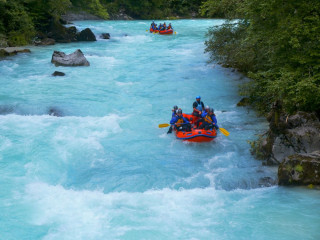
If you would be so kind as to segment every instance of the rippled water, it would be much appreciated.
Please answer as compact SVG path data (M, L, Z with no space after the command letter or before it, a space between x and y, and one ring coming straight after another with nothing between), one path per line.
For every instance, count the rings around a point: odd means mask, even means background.
M269 239L320 239L320 192L303 188L284 188L270 185L276 181L276 168L264 167L250 155L248 141L254 139L267 128L267 123L250 109L235 107L239 99L237 87L246 80L237 73L214 64L207 64L208 56L204 54L205 33L208 27L221 24L223 20L179 20L171 22L177 34L165 36L147 33L150 21L92 21L74 22L78 29L91 28L98 38L97 42L70 43L44 47L31 47L32 54L23 54L0 61L0 239ZM164 128L159 129L157 124L170 122L172 105L177 105L187 113L192 111L192 104L196 95L201 95L204 103L214 108L220 125L231 133L228 138L221 134L211 143L185 143L178 140ZM54 49L70 54L77 49L81 49L90 63L91 67L55 67L50 61ZM106 32L110 33L111 40L100 39L99 35ZM67 74L63 77L50 76L56 70Z

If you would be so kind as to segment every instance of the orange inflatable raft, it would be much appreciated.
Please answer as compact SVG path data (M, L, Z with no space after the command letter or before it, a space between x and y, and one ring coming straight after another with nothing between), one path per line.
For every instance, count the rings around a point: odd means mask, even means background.
M177 131L175 130L176 137L184 141L195 142L209 142L213 140L216 136L217 134L215 129L209 130L200 129L192 128L191 132L179 131ZM183 117L187 118L192 124L194 121L194 116L190 114L183 114Z
M159 34L173 34L173 29L169 29L165 30L159 31Z
M159 30L155 30L151 28L150 29L150 33L154 33L152 32L157 33L159 32Z

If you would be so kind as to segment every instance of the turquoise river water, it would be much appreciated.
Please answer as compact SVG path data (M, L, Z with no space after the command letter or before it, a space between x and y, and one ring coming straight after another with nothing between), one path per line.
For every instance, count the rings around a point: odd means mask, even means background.
M31 54L22 54L0 61L0 239L43 239L47 240L104 239L246 239L320 239L320 191L303 188L287 188L269 184L276 181L277 168L265 167L250 155L248 140L253 140L268 127L264 118L259 118L251 109L235 107L239 99L238 86L246 80L239 74L216 64L207 64L208 55L204 53L205 34L210 26L222 24L223 20L177 20L172 22L176 34L168 36L147 33L151 21L83 21L73 23L80 30L89 27L96 35L99 41L63 44L43 47L31 47ZM230 132L230 136L226 137L220 133L212 143L186 143L176 139L174 134L167 134L167 128L158 128L158 124L170 122L172 105L177 105L187 113L191 112L196 95L201 95L203 102L215 109L219 125ZM90 63L90 67L55 67L50 61L54 50L71 53L77 49L81 49ZM106 32L111 34L111 40L100 39L99 35ZM67 74L63 77L50 76L56 70ZM56 118L50 111L62 116Z

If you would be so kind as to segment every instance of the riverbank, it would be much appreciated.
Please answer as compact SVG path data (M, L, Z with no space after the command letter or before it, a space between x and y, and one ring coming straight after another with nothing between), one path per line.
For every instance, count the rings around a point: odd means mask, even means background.
M12 56L17 54L20 53L29 53L31 52L30 49L22 47L8 47L4 48L0 48L0 57Z

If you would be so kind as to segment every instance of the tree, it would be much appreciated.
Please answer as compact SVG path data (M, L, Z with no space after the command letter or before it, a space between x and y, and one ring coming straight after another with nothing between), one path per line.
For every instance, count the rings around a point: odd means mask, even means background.
M244 93L248 94L252 102L262 109L267 111L271 102L278 100L283 102L284 111L291 112L299 110L320 112L320 47L319 43L320 37L320 2L316 0L286 1L276 0L265 1L254 0L245 0L240 7L243 18L231 26L230 22L219 28L214 28L209 31L206 51L211 52L211 60L217 60L226 65L233 66L246 73L252 78L252 82L243 89Z

